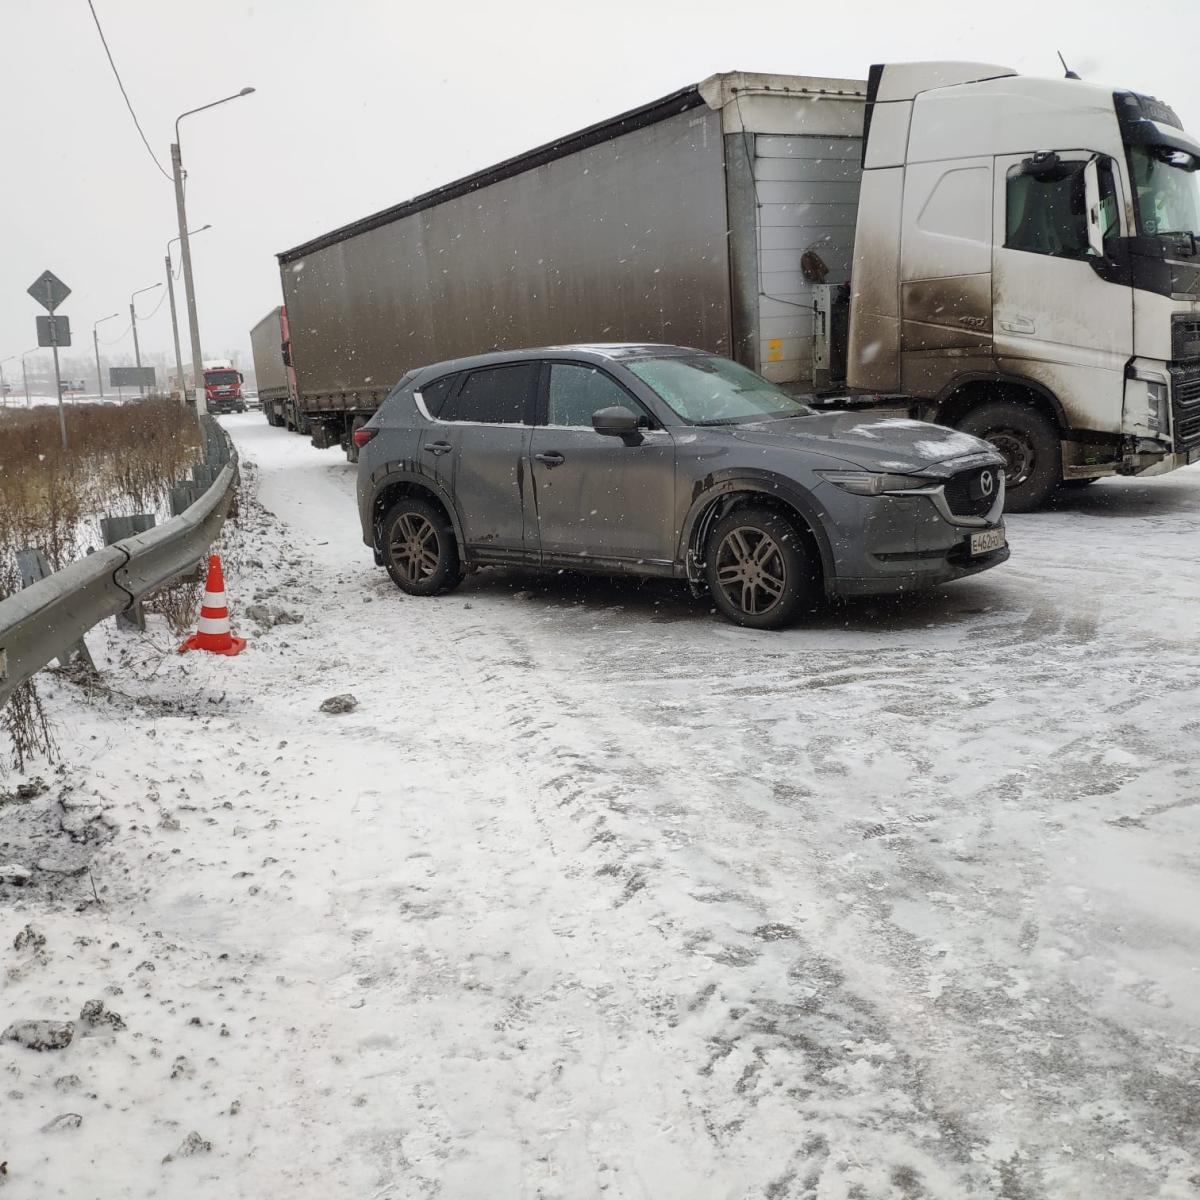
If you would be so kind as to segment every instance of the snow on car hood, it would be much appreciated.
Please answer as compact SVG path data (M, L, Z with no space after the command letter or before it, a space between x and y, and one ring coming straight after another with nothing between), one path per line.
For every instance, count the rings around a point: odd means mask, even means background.
M777 446L791 442L865 468L901 472L922 470L935 463L967 455L990 453L1000 461L993 447L975 436L934 424L909 419L848 412L818 413L812 415L738 425L728 428L732 436L742 441Z

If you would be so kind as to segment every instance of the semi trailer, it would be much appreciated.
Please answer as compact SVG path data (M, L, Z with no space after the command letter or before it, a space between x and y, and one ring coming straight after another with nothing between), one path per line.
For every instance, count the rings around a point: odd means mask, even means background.
M254 326L250 333L252 354L261 408L268 423L273 426L283 426L301 432L308 432L307 423L298 412L296 401L297 394L295 373L291 364L290 342L286 309L282 306L277 306Z
M1072 79L1041 79L988 64L940 62L874 66L865 81L736 72L717 76L306 242L278 255L295 379L287 423L354 456L353 436L405 372L422 364L493 349L586 342L669 342L724 354L820 405L874 408L958 428L991 440L1005 456L1009 509L1035 509L1058 487L1115 475L1160 473L1200 460L1200 146L1169 107L1152 97Z

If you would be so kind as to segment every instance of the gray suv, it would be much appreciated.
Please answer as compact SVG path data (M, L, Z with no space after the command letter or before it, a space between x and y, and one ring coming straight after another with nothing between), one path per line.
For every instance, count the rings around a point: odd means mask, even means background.
M1001 563L1009 556L1003 524L1004 461L987 443L960 432L912 420L814 410L753 372L729 360L692 349L660 345L583 345L480 355L427 366L405 376L354 439L359 455L358 496L363 538L400 588L416 596L447 592L475 567L499 564L677 578L707 591L728 619L757 629L782 627L823 596L902 592L958 579Z

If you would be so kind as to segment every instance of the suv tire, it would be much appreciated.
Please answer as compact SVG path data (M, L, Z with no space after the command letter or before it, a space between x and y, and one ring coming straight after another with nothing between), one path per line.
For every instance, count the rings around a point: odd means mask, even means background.
M756 629L780 629L792 623L803 607L813 605L819 593L819 574L809 547L792 521L777 511L760 508L738 508L719 520L709 535L705 555L706 580L718 611L733 623Z
M1057 429L1047 417L1031 405L1010 401L996 401L983 404L969 412L954 427L990 442L1005 458L1006 491L1005 510L1011 512L1028 512L1042 507L1062 483L1061 460L1061 443Z
M461 582L463 575L454 531L444 511L434 504L417 497L405 497L392 506L382 521L379 548L385 566L394 583L402 590L413 596L432 596L450 591Z

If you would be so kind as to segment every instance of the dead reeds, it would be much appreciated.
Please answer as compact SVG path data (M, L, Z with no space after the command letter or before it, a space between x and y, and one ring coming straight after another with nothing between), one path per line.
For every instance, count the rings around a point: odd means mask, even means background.
M22 587L15 553L22 549L40 549L54 571L102 544L100 517L152 512L162 521L167 515L170 486L181 480L200 455L199 433L194 413L173 400L158 398L122 404L71 405L68 410L69 449L61 448L57 408L0 409L0 600ZM35 752L49 753L52 747L49 727L31 680L14 694L0 715L0 727L8 732L16 765ZM179 622L190 595L183 589L166 604L168 620Z

